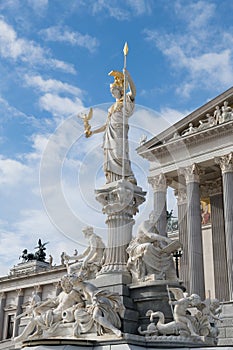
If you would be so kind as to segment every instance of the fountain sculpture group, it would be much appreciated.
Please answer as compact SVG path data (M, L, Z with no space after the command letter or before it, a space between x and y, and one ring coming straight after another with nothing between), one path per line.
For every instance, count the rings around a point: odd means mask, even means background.
M222 310L218 301L207 299L203 301L195 293L189 296L184 293L185 289L177 277L172 254L182 247L180 243L158 233L154 213L150 213L149 218L140 224L136 237L132 238L133 218L137 213L139 205L144 202L146 193L138 186L131 167L128 149L128 119L133 113L135 102L136 89L128 71L124 68L123 73L114 70L109 74L114 77L114 81L110 86L110 90L116 101L109 109L106 122L102 127L92 131L89 122L93 113L92 109L84 118L85 136L90 137L97 132L104 132L104 171L106 178L106 183L102 188L95 190L96 198L103 206L103 213L107 215L108 237L107 248L99 236L94 233L93 227L83 228L84 237L88 240L88 247L82 254L73 256L63 253L63 258L67 266L67 273L60 281L62 290L56 298L43 301L34 293L25 313L17 317L27 316L28 322L22 333L14 339L16 343L22 342L27 345L30 340L37 340L37 344L43 339L65 339L69 344L69 339L100 340L113 339L118 340L126 339L126 333L136 335L139 343L162 343L170 347L179 345L216 344L218 332L216 323ZM119 293L106 286L117 280ZM127 54L127 48L125 48L125 59Z

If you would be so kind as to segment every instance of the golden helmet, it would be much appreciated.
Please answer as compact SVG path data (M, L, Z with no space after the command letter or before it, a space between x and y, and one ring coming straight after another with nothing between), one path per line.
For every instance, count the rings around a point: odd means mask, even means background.
M124 85L124 74L122 72L113 70L107 75L113 76L114 77L114 81L111 85L111 87L117 86L115 87L122 87L123 89Z

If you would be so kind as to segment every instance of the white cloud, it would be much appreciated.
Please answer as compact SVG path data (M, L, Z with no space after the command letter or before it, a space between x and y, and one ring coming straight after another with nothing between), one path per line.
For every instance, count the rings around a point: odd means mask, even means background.
M192 91L196 89L206 89L219 88L223 89L229 87L233 78L233 71L232 67L233 61L233 51L227 40L223 40L222 33L219 29L217 23L215 26L212 22L215 11L215 5L201 1L188 3L183 1L177 1L175 4L176 15L185 23L186 31L181 33L177 30L172 33L163 33L148 28L144 32L146 40L154 44L169 61L173 69L178 74L186 74L186 78L182 80L182 84L176 90L177 93L185 97L189 97ZM224 36L228 35L225 31Z
M55 26L45 29L41 30L40 32L46 40L50 41L63 42L71 44L72 46L76 46L83 47L90 51L90 52L94 52L97 48L99 45L99 43L97 39L87 34L82 34L76 31L76 32L72 31L68 28L66 27Z
M16 160L10 159L5 159L0 157L0 182L1 190L3 190L3 186L7 185L12 186L17 186L22 182L25 177L26 176L30 176L30 170L27 166Z
M82 100L77 97L72 100L72 99L65 97L61 97L56 94L47 93L39 99L39 103L41 108L47 111L48 111L56 116L68 116L74 114L78 114L78 113L83 107Z
M96 15L101 12L105 11L109 16L114 18L120 21L127 20L129 20L131 15L129 11L120 7L119 4L120 3L113 2L115 1L110 2L107 0L97 0L93 5L92 11L93 9L93 14Z
M134 12L133 13L137 15L150 14L151 14L153 3L152 1L148 0L126 0L126 4L131 7Z
M37 89L42 92L63 93L68 93L77 96L82 96L82 92L79 88L69 84L61 82L61 81L54 79L50 79L44 80L41 76L37 75L28 75L28 74L24 76L25 80L27 86L31 86Z
M188 25L191 29L200 31L199 30L203 27L205 28L209 25L209 21L212 19L215 12L216 7L214 3L209 3L205 1L200 0L200 1L191 2L189 3L186 1L176 1L175 3L175 7L176 15L181 18L183 18L185 22L187 22Z
M35 12L37 12L37 13L42 11L42 12L47 9L49 2L48 0L27 0L28 3Z
M153 5L153 1L143 0L129 0L123 1L117 0L113 0L110 2L107 0L96 0L93 5L92 9L93 11L94 16L95 15L101 12L105 12L108 16L115 18L115 19L120 21L129 20L133 17L151 13L151 9Z
M56 59L52 58L49 51L44 49L34 42L23 38L18 38L16 33L12 26L6 23L3 18L0 18L0 55L4 58L8 59L19 60L33 66L35 65L39 66L43 65L55 69L59 69L74 74L75 72L73 65L67 63Z

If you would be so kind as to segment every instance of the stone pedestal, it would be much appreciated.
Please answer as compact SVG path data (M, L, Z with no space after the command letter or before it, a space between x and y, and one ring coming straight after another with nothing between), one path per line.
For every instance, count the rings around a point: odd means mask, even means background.
M150 322L149 321L149 317L145 315L148 310L157 311L161 311L165 317L166 323L172 321L173 319L171 306L169 304L169 298L168 291L167 287L174 288L182 288L178 282L173 282L166 280L160 281L147 281L135 284L131 284L129 287L131 297L134 302L139 313L138 323L142 328L146 328ZM170 292L170 296L172 299L172 295Z
M43 271L47 270L50 266L48 262L44 262L35 260L31 260L31 261L19 263L19 264L14 266L10 271L10 274L13 275L17 275L26 274Z
M127 256L126 249L132 238L132 228L134 224L133 216L138 212L138 208L145 200L146 192L142 191L142 188L124 180L120 180L106 185L100 189L95 190L97 200L102 204L103 208L102 210L104 214L107 214L106 224L108 225L108 239L106 251L106 257L105 262L101 270L101 273L123 272L128 272L126 266L128 257Z
M112 292L117 292L121 296L123 303L125 307L125 312L124 317L122 320L122 332L127 333L137 334L138 322L139 315L135 305L131 297L130 292L129 286L131 283L131 275L124 273L115 273L117 272L112 273L108 272L107 274L102 274L98 275L96 279L90 282L101 289L106 289Z

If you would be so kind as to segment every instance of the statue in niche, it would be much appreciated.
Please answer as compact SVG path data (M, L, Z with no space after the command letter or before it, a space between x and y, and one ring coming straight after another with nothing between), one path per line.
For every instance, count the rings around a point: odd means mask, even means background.
M103 167L106 179L106 183L110 183L122 179L123 171L123 160L124 162L124 178L136 185L136 180L134 176L129 158L128 133L129 126L128 124L128 120L132 115L134 110L135 104L136 88L129 72L125 68L123 72L116 71L112 71L108 74L114 77L114 82L110 86L110 92L116 101L109 109L106 123L93 131L87 121L91 119L92 113L92 108L87 116L81 117L84 121L85 133L86 137L90 137L94 134L104 132L103 142L104 156L104 165ZM124 96L124 83L126 86L126 91L129 87L129 92ZM123 141L125 148L125 153L123 157ZM125 117L125 125L123 122L123 112ZM124 79L126 78L126 85ZM124 99L125 97L125 105L124 103Z
M131 241L127 249L127 253L129 254L127 265L132 275L134 282L152 279L159 280L163 280L167 279L177 281L177 278L172 253L181 247L180 242L172 240L164 236L158 234L156 227L155 216L153 211L149 216L149 220L144 221L138 228L137 236Z
M93 227L89 226L82 230L85 238L88 239L88 246L86 250L82 254L70 256L64 252L64 258L66 262L68 273L70 274L78 272L85 271L86 275L90 278L95 278L96 274L101 268L104 260L104 256L105 246L102 240L98 235L94 233ZM68 261L74 260L75 262L68 265Z

